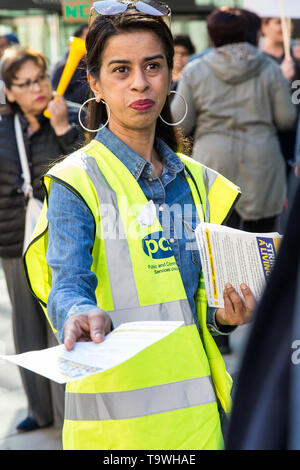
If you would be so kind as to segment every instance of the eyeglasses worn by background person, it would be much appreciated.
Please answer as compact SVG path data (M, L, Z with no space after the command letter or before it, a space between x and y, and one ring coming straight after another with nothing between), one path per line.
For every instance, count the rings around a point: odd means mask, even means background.
M40 87L48 86L49 84L49 75L45 73L45 74L40 75L36 80L28 80L22 83L18 83L12 82L12 86L14 86L19 87L21 91L26 92L30 92L34 90L34 86L37 85Z
M128 9L134 9L143 14L160 17L164 20L170 28L171 22L171 11L169 7L164 3L157 0L131 1L104 0L102 1L94 2L90 12L89 27L93 23L95 19L98 15L107 16L111 16L123 13Z

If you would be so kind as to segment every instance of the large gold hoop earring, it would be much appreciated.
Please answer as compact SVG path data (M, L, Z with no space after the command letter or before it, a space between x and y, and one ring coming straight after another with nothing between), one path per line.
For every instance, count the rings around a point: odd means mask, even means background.
M169 123L162 118L160 114L159 117L166 125L171 126L177 126L181 124L185 119L187 115L188 111L188 106L186 101L183 95L182 95L176 91L171 89L170 94L173 93L178 95L183 101L185 105L185 111L184 115L178 122L174 123Z
M109 122L111 114L110 112L110 108L109 107L105 101L101 99L101 102L106 106L107 110L108 118L105 124L100 127L100 128L93 130L90 129L84 126L81 119L81 113L84 106L89 102L93 100L96 100L96 97L92 97L84 102L81 106L78 113L78 119L80 124L83 129L89 132L96 132L100 131L105 127L106 127Z

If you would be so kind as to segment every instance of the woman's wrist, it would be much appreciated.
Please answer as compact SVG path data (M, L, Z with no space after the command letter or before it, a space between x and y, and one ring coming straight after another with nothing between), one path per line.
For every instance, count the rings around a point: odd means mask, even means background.
M54 127L54 131L57 136L62 136L66 134L70 131L72 127L69 122L67 124Z

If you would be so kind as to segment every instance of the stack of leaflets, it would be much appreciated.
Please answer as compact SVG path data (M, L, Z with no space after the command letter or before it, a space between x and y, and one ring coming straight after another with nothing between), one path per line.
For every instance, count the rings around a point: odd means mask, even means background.
M196 231L196 237L201 259L207 297L209 306L219 308L224 308L223 292L226 284L230 283L243 298L240 287L243 282L249 286L257 301L261 297L266 281L270 274L274 265L282 237L279 233L268 233L262 234L246 232L218 225L206 223L202 223L197 226Z

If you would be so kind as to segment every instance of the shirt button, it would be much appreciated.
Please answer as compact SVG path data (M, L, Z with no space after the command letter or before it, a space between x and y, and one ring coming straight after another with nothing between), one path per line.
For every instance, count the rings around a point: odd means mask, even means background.
M153 182L153 178L148 178L149 183L150 182Z
M172 237L169 241L171 242L169 243L174 243L175 241L174 237L173 239Z

